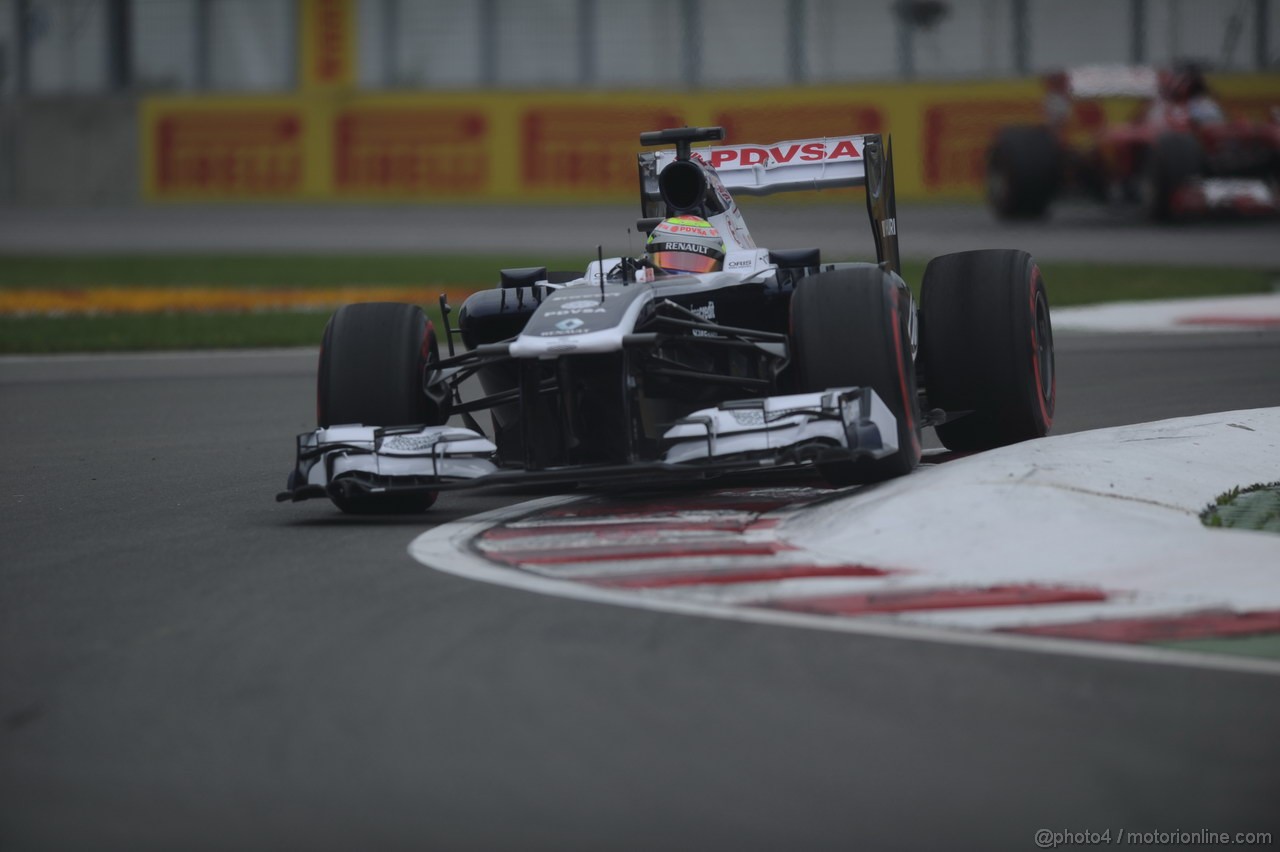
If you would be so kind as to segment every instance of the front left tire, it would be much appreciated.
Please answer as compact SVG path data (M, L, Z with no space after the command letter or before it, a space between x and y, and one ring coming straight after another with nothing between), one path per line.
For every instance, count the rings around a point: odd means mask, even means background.
M1027 252L1001 249L962 252L935 257L927 266L922 285L920 317L920 355L928 403L954 417L935 429L945 447L954 451L978 451L1045 436L1052 428L1056 399L1056 375L1051 321L1046 287L1038 266Z

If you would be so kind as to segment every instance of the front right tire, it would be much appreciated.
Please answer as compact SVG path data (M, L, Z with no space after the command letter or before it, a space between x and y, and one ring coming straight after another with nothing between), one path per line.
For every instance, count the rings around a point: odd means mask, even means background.
M428 398L424 385L425 373L440 357L432 327L419 306L397 303L359 303L343 306L329 319L322 340L317 381L317 422L322 428L345 423L384 427L419 425L443 425L447 420L446 401ZM423 512L435 502L437 492L395 493L369 493L356 488L348 488L339 482L330 487L330 499L345 512L359 514L395 514Z
M793 354L800 392L816 392L831 388L855 386L872 388L896 418L898 452L881 459L866 458L818 464L820 472L828 482L836 487L872 483L904 475L916 468L921 455L920 418L910 334L912 299L902 279L876 266L829 271L807 276L799 282L791 300Z

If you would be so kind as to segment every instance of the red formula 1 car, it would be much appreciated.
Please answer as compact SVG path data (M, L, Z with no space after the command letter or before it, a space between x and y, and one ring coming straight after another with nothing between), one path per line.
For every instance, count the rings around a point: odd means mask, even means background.
M1240 215L1274 214L1280 206L1280 116L1274 110L1270 123L1229 117L1210 92L1201 71L1193 65L1181 65L1171 69L1091 67L1056 73L1046 78L1045 121L1040 124L1003 127L996 135L987 158L987 198L999 218L1034 218L1043 216L1056 198L1070 193L1112 203L1138 203L1149 218L1158 221L1222 212ZM1108 97L1140 98L1140 103L1129 122L1101 125L1084 144L1073 144L1066 129L1075 101Z

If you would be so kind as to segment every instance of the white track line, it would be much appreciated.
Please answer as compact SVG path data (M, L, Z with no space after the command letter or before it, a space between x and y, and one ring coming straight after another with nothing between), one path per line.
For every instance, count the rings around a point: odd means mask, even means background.
M1255 331L1260 328L1280 326L1280 294L1257 294L1226 297L1120 302L1065 308L1055 308L1052 315L1053 329L1112 333L1152 332L1181 333L1234 331Z

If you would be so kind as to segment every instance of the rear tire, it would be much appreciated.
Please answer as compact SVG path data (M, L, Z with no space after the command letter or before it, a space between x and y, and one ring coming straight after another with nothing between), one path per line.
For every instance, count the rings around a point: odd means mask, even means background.
M1058 191L1064 167L1063 156L1058 140L1048 127L1041 125L1003 127L997 134L988 154L986 181L988 201L999 219L1026 219L1043 217Z
M863 459L819 464L819 470L829 483L838 487L882 481L911 472L920 459L919 409L910 341L910 294L902 282L876 266L824 272L801 279L790 302L794 359L800 392L812 392L847 386L872 387L897 419L899 452L883 459Z
M952 451L977 451L1042 437L1051 430L1056 400L1056 387L1052 333L1047 292L1035 260L1026 252L1011 250L981 250L944 255L929 262L922 284L920 359L929 405L950 412L971 412L935 428L941 442Z
M329 320L322 340L317 383L317 419L321 428L344 423L384 427L445 424L447 417L443 400L431 400L424 391L424 376L429 364L440 361L434 331L419 306L398 303L360 303L341 307ZM342 511L359 514L382 513L415 513L424 511L435 502L437 494L371 494L334 489L330 497Z

